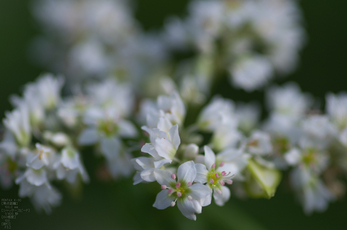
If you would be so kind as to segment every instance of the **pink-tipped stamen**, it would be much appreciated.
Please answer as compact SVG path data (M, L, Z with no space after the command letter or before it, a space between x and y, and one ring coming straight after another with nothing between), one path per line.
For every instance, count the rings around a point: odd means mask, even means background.
M168 193L172 193L173 191L174 190L170 188L168 191Z
M182 193L181 192L177 192L177 197L181 197L182 195Z
M225 183L222 179L220 182L221 185L225 185Z
M217 173L215 174L216 178L219 178L219 174Z
M216 165L214 164L216 163L212 164L211 168L215 168Z
M189 187L192 186L192 182L188 182L188 185Z
M220 167L223 167L225 163L223 162L221 162L220 165Z
M175 206L175 202L173 200L171 203L171 207L174 207Z
M222 194L222 191L221 190L217 190L215 191L219 194Z
M234 183L233 182L232 180L227 180L226 183L230 185Z
M172 174L171 177L174 181L176 179L176 175L174 174Z
M221 175L224 176L228 175L227 174L225 171L222 171Z
M210 181L211 185L212 184L214 183L214 179L211 178Z
M167 188L167 186L165 185L161 185L161 189L163 189L163 190Z
M178 183L177 181L176 186L178 189L181 185L181 183L179 182Z

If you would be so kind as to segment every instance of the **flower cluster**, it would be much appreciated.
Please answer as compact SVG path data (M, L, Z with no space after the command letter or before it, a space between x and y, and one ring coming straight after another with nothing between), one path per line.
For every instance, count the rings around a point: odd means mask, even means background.
M199 56L203 59L208 59L213 62L217 60L216 64L205 68L218 68L229 72L231 83L235 86L250 91L263 87L275 73L287 73L293 70L296 64L298 57L298 52L301 48L304 41L305 35L300 25L301 21L301 15L297 5L296 1L276 0L223 0L217 1L209 0L205 1L199 0L194 0L189 6L189 16L183 21L178 18L171 18L167 23L164 34L165 41L171 49L178 50L184 50L188 47L192 46L196 49Z
M272 198L281 182L286 180L307 214L325 210L330 202L343 196L346 187L341 178L347 174L347 93L327 94L325 112L319 108L313 97L305 93L294 83L266 87L268 117L261 122L261 106L256 103L237 102L213 94L221 78L228 76L234 87L250 91L266 86L272 76L293 70L305 36L300 24L301 16L296 1L278 0L195 0L190 3L188 15L185 19L171 18L160 33L144 33L133 16L131 6L124 0L59 0L37 0L33 10L45 33L33 43L36 54L51 71L62 72L67 78L45 74L24 87L23 97L11 96L14 111L6 113L3 122L4 129L0 144L0 185L9 189L15 182L19 187L19 197L30 197L36 208L49 212L61 202L60 184L68 185L70 191L78 191L89 179L83 156L84 151L94 151L99 158L92 162L97 165L99 179L104 180L134 176L134 185L141 183L158 183L158 194L153 205L156 209L165 209L176 205L185 217L194 220L204 207L214 202L221 207L232 197ZM65 82L68 95L62 97L61 92ZM180 53L191 58L187 60L179 59Z
M1 185L6 188L10 187L14 182L20 186L19 197L30 197L38 210L44 208L46 212L50 212L52 206L59 205L61 198L61 193L52 185L52 181L66 181L73 188L77 188L82 182L87 183L90 179L84 167L80 151L82 146L95 144L106 160L110 174L115 178L122 176L129 176L132 172L130 160L132 150L126 142L137 135L137 129L132 122L127 120L133 108L133 102L132 91L130 87L110 79L103 82L87 86L85 92L63 99L60 92L64 82L62 77L55 77L49 74L41 75L36 82L26 85L23 97L13 96L12 101L16 108L11 112L7 112L3 123L5 127L4 137L0 145L1 156L0 160L1 168L0 175Z

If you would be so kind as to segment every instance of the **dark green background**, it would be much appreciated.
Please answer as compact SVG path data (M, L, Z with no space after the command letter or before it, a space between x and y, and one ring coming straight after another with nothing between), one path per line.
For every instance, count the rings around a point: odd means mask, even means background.
M31 208L31 213L22 213L16 220L12 221L12 229L179 229L253 229L257 226L267 229L347 229L347 202L345 198L330 205L328 211L322 214L304 215L301 208L290 193L285 191L285 186L281 186L275 197L270 200L250 200L243 201L232 198L225 207L221 208L212 205L204 209L197 222L190 221L183 217L176 208L159 211L152 207L155 197L155 193L159 191L159 186L144 184L132 186L130 180L125 180L118 183L98 183L94 177L92 161L93 157L88 150L86 156L92 180L91 184L85 187L83 197L79 200L74 200L64 193L64 201L62 205L54 210L53 215L47 216L43 213L37 214L27 199L21 203L21 208ZM346 57L347 49L346 17L347 1L339 0L307 0L300 2L304 12L305 24L309 38L308 42L302 53L301 63L297 71L287 78L277 82L292 81L299 83L303 90L309 92L319 99L322 103L327 92L347 91ZM38 28L29 11L29 1L23 0L0 0L0 113L11 109L8 99L9 95L21 92L22 86L29 81L33 80L45 70L33 65L28 58L28 47L32 38L39 32ZM177 14L184 14L188 0L165 1L161 0L138 0L136 15L146 29L160 28L166 16ZM228 87L219 87L223 95L240 100L245 97L247 99L255 96L258 100L262 100L263 94L258 92L247 96L243 91L233 91ZM7 191L1 191L1 198L17 198L18 187Z

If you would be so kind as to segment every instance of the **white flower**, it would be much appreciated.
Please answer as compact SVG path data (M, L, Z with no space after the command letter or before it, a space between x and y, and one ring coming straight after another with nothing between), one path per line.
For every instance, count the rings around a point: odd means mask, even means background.
M260 112L259 105L254 103L244 104L246 103L238 103L236 106L235 115L239 123L239 129L245 132L250 132L257 124L259 120Z
M31 128L29 119L28 108L25 106L21 106L15 110L10 113L8 112L6 113L6 117L3 121L6 128L12 132L16 139L17 143L21 146L28 146L31 140Z
M54 163L56 160L56 154L54 150L48 147L42 146L41 144L37 143L36 146L36 150L32 151L29 151L27 155L27 166L32 168L36 170L40 169L45 166L51 168L52 168Z
M118 150L114 146L118 146L120 143L119 137L128 138L134 137L137 135L137 131L134 125L130 122L123 119L119 119L117 116L117 112L109 111L108 112L95 109L91 109L86 112L84 119L84 123L88 125L82 132L79 136L78 141L80 145L92 145L100 142L101 152L109 159L117 156L119 154L114 150Z
M50 184L46 183L39 186L37 186L33 185L26 180L23 180L20 182L19 197L29 197L31 198L34 205L37 210L43 209L47 212L45 213L51 213L51 209L52 205L54 207L60 204L61 200L61 194L53 187Z
M24 100L31 101L29 100L34 100L38 101L41 106L46 109L52 109L56 107L59 103L61 99L60 93L62 87L64 83L63 77L61 76L55 77L51 74L47 73L40 76L38 80L35 82L27 85L25 89L24 96Z
M304 207L305 214L309 214L314 211L318 211L323 212L327 207L329 202L335 199L335 197L331 191L327 188L321 180L306 167L297 167L291 174L291 181L293 186L296 190L298 196Z
M150 136L151 143L147 143L142 147L141 151L149 154L157 160L166 159L170 164L175 156L180 144L180 138L178 130L178 126L177 124L173 126L167 119L161 118L158 125L159 129L151 129L144 126L142 129L148 132Z
M312 103L311 97L307 94L303 94L297 84L293 83L288 83L281 87L275 86L271 87L267 92L267 101L269 109L275 112L275 113L285 115L295 118L303 116L307 110L308 110Z
M94 101L96 109L100 109L101 108L106 110L106 111L110 110L116 117L123 118L129 116L133 110L134 104L134 94L130 85L128 84L123 84L119 83L113 79L109 78L97 84L96 83L88 85L87 90L87 96L91 98Z
M248 140L247 147L247 151L253 154L258 155L263 155L270 154L272 151L272 146L271 139L270 135L264 132L258 130L254 130L250 138Z
M48 183L47 174L46 170L43 168L37 169L31 168L27 168L27 169L24 174L16 179L16 184L18 184L22 182L24 180L28 180L26 181L32 185L39 186L40 186Z
M252 91L261 87L265 85L272 75L272 67L269 61L266 57L253 55L250 57L240 58L232 65L230 69L231 77L230 79L235 86L243 89L247 91Z
M230 124L229 123L225 124L222 124L216 128L214 134L213 132L212 141L212 147L218 151L221 151L225 149L230 148L238 147L238 145L242 142L244 138L242 134L234 127L234 124Z
M156 179L161 186L163 190L157 195L156 200L153 206L159 209L165 209L170 206L174 206L176 202L179 209L183 215L192 220L196 220L196 216L195 213L201 213L203 206L209 205L207 204L202 205L201 200L211 195L211 191L208 187L201 184L193 184L197 174L194 161L188 161L179 166L177 173L177 176L168 171L163 170L159 170L155 172Z
M77 152L73 149L69 147L65 147L62 151L60 160L55 162L54 168L56 169L56 173L57 177L60 180L65 179L71 184L75 183L77 175L80 174L84 182L88 182L89 178L80 160L80 157L78 152Z
M216 157L213 151L209 147L205 146L204 148L205 152L205 164L196 164L197 174L195 181L203 184L207 183L210 189L214 190L214 197L216 204L222 206L225 202L229 200L230 196L230 191L224 184L231 184L234 182L230 179L235 175L231 173L235 171L235 168L233 164L222 162L217 162ZM238 156L232 156L236 158ZM217 166L216 163L219 163Z
M199 116L198 121L198 125L201 130L208 131L213 131L217 128L223 123L223 124L227 123L231 125L232 126L237 126L237 120L235 116L234 115L234 104L231 100L225 99L223 99L219 97L214 97L210 103L203 109Z
M319 148L323 148L327 147L330 143L332 139L332 138L337 136L337 131L335 127L329 120L327 116L321 115L313 115L302 121L302 126L303 132L302 137L301 137L299 142L301 147L305 148L310 147Z
M328 94L326 98L327 104L326 109L328 114L331 118L333 122L337 125L337 127L341 130L347 127L347 95L346 93L342 93L338 95L330 94Z
M159 111L163 111L168 118L172 124L176 124L181 125L183 122L185 117L186 111L184 104L179 95L176 91L175 93L174 93L170 96L159 96L157 100L157 104Z

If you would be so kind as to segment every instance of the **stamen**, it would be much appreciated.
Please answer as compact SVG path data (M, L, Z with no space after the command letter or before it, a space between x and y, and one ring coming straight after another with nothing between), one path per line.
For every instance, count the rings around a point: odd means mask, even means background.
M225 183L222 179L220 182L221 185L225 185Z
M168 193L170 193L171 194L173 190L171 187L168 191Z
M167 188L167 186L165 185L161 185L161 189L163 189L163 190Z
M226 183L230 185L234 183L233 182L232 180L227 180Z
M189 187L192 186L192 182L188 182L188 185Z
M176 179L176 175L174 174L172 174L171 177L174 181Z
M215 168L215 164L216 163L212 164L211 168Z
M193 199L192 196L189 195L188 198L188 200L192 200Z
M219 194L222 194L222 191L221 190L217 190L215 191Z
M220 167L223 167L225 163L223 162L221 162L220 165Z
M215 174L216 178L219 178L219 174L217 173Z
M177 181L176 186L178 189L181 185L181 183L179 182L178 183Z
M182 193L181 192L177 192L177 197L181 197L182 195Z
M175 201L172 201L171 203L171 207L174 207L175 205Z
M211 178L210 181L211 185L212 184L214 183L214 179Z
M228 175L227 174L225 171L222 171L221 175L224 176Z

